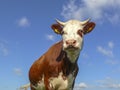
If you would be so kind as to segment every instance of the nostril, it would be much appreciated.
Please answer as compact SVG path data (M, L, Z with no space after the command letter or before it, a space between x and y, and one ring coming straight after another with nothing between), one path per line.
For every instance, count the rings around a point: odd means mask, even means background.
M69 43L67 40L66 42L67 46Z
M73 44L76 44L76 40L75 41L74 39Z

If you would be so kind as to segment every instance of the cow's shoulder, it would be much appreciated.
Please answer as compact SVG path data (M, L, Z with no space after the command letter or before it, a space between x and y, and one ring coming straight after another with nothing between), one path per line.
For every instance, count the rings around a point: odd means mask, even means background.
M59 42L58 42L51 46L45 54L44 54L46 59L54 59L52 58L56 59L60 54L62 50L63 42L61 41Z
M49 48L47 52L50 52L58 50L61 51L61 50L63 46L63 41L60 41L54 44Z

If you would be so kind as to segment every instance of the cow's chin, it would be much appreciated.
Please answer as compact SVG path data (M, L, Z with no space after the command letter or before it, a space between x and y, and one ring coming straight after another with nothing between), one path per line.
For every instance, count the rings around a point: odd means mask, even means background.
M67 56L69 59L71 63L75 63L78 57L79 57L80 49L77 47L70 46L65 48L64 49L64 50L67 54Z

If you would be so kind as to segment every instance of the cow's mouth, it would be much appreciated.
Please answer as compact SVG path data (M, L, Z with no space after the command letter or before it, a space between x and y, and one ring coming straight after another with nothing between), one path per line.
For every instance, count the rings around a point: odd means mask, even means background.
M70 51L74 51L80 49L77 47L75 47L71 45L70 45L66 48L65 49L65 50Z

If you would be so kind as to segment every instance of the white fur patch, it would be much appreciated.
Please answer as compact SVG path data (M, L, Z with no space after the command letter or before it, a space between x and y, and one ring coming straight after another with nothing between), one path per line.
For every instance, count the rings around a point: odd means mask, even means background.
M67 89L68 85L68 80L67 79L65 80L63 79L62 74L63 73L59 73L59 76L54 78L50 78L49 83L50 81L50 86L54 89L58 88L56 89L61 90Z
M50 85L53 89L54 90L54 89L57 90L72 90L72 86L74 79L73 75L71 73L67 78L66 76L64 80L62 75L64 74L61 72L60 72L58 77L52 78L50 78L49 82L50 80Z
M49 79L49 84L50 88L52 88L54 90L72 90L72 85L75 78L74 78L73 74L71 74L67 77L65 77L63 75L63 74L64 73L60 72L58 77L53 77ZM42 80L37 83L37 85L32 85L33 88L35 88L35 90L45 90L44 78L43 76ZM63 80L63 77L64 77L64 78Z
M43 79L36 84L38 85L33 85L31 86L37 90L45 90L44 77L41 78Z

